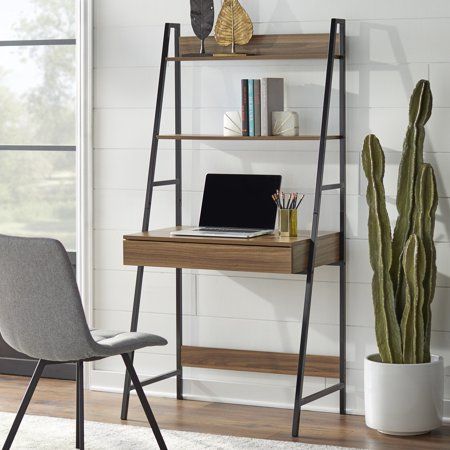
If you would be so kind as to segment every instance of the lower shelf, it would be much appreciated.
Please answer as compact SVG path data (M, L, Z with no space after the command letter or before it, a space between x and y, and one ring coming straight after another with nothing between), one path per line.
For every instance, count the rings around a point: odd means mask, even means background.
M181 353L182 366L191 367L216 369L293 375L297 374L298 354L241 350L188 346L182 346ZM339 378L339 357L335 356L307 355L305 371L305 376L333 378Z

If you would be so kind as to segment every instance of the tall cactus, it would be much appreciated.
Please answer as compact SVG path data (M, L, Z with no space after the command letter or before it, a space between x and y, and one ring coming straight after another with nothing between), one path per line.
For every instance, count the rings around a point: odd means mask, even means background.
M423 161L423 147L425 135L425 125L431 116L432 106L432 96L429 82L421 79L417 84L410 99L409 114L409 122L403 147L403 152L399 168L397 195L397 209L399 213L393 235L392 246L393 260L391 270L391 274L396 300L397 317L401 321L405 297L402 264L402 252L408 238L412 231L412 226L414 210L414 198L416 181L419 168Z
M363 168L368 181L367 198L369 209L369 240L370 260L374 272L372 286L376 325L376 337L382 361L390 363L418 363L430 361L431 305L434 296L436 281L436 252L433 239L438 198L434 171L431 165L423 162L423 147L425 135L425 125L431 116L432 98L429 82L421 79L416 86L411 98L409 114L409 123L403 148L403 153L399 169L397 207L399 214L392 239L389 219L386 208L383 181L385 163L383 150L375 135L366 136L362 153Z
M370 134L365 140L362 155L362 162L365 174L368 180L367 199L369 206L369 219L368 223L369 234L370 259L373 270L372 293L374 305L377 342L381 357L384 362L397 363L402 361L402 349L399 324L396 319L394 300L394 292L390 274L392 259L391 236L391 228L385 202L385 195L383 183L385 163L384 153L376 136Z
M422 243L416 234L412 234L407 241L403 251L402 264L406 284L405 289L405 306L401 321L401 327L403 351L403 361L408 364L417 363L422 363L424 358L424 321L423 316L424 294L423 284L425 269L425 251Z
M437 267L436 266L436 254L435 245L433 239L435 224L435 216L438 200L435 176L433 168L430 164L422 163L418 171L415 193L416 202L413 220L413 232L420 238L423 243L426 261L424 281L423 280L424 294L423 314L424 326L424 362L431 360L430 359L431 312L431 303L434 297L435 291Z

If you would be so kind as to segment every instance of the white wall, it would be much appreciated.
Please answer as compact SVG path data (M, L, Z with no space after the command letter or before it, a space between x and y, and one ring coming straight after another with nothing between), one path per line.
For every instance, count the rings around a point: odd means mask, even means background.
M299 0L241 0L255 24L256 33L328 32L330 17L346 17L348 34L348 274L348 407L351 412L363 412L363 357L375 350L366 223L365 182L359 161L362 138L369 132L377 133L386 151L387 165L386 175L389 209L394 217L396 174L407 118L408 99L415 83L421 78L430 79L436 104L427 131L426 158L433 163L438 175L440 202L436 232L438 263L438 287L435 300L432 344L434 352L444 355L450 365L450 222L450 132L450 51L450 3L446 0L423 1ZM136 269L122 266L122 234L140 229L164 21L182 22L182 34L191 34L188 0L149 1L145 0L95 0L94 163L94 319L96 327L129 328ZM260 350L297 352L305 281L302 277L199 271L184 272L184 340L186 344ZM300 112L301 132L318 133L324 82L324 63L320 61L278 62L235 62L196 64L186 63L183 70L183 131L221 133L222 112L240 108L239 79L281 75L287 79L287 106ZM314 143L209 143L187 142L184 146L184 223L193 225L197 221L204 175L209 171L265 173L283 173L285 188L309 193L301 212L302 228L309 228L318 145ZM286 376L186 369L186 397L270 405L293 406L294 377ZM168 337L168 347L138 352L137 363L140 374L151 375L175 368L174 273L168 269L149 269L145 279L139 328ZM317 270L308 353L337 355L338 320L337 269L328 267ZM95 363L90 385L99 389L121 389L124 369L118 357ZM151 221L151 228L173 225L174 195L171 188L159 188L155 195ZM338 203L335 194L326 195L323 203L321 229L337 229ZM156 178L173 177L173 143L162 141ZM169 68L163 131L173 131L173 68ZM326 182L337 181L337 143L330 143ZM339 402L336 394L315 402L311 407L336 411ZM308 378L306 394L322 388L336 380ZM174 379L153 386L154 391L165 395L174 393ZM336 90L331 118L331 131L337 131ZM450 370L446 385L446 396L450 399Z

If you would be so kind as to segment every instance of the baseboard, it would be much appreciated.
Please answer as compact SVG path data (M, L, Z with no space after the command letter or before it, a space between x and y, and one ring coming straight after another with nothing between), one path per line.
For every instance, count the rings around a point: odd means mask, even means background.
M0 374L24 376L30 377L33 373L36 367L37 361L32 359L1 358L0 359ZM45 378L51 378L67 380L76 380L76 368L75 364L69 363L63 363L65 364L50 365L46 366L42 376Z
M203 401L237 404L266 407L293 409L294 387L283 383L279 385L271 384L260 384L231 381L206 380L187 378L184 381L184 399ZM102 371L93 369L90 373L90 389L98 391L122 393L123 385L123 374L115 372ZM338 392L304 406L304 410L339 413ZM175 379L170 379L144 388L147 395L158 397L175 398ZM364 409L360 402L361 392L349 387L347 397L347 413L354 415L364 415ZM305 382L305 396L323 388L324 379L310 379ZM450 400L444 400L444 422L450 423Z
M288 409L293 409L294 385L258 384L254 383L230 381L222 381L207 379L203 380L198 379L184 378L184 399L193 400L237 404ZM90 373L89 380L89 389L97 391L122 393L123 385L123 374L92 369ZM328 412L335 413L339 411L338 393L335 393L304 406L305 410ZM144 388L146 395L160 397L175 398L175 379L169 379ZM325 380L320 378L309 378L305 383L304 391L305 396L325 388ZM350 414L356 414L360 413L350 405L346 411Z
M444 414L443 421L446 423L450 423L450 399L445 399L444 402Z

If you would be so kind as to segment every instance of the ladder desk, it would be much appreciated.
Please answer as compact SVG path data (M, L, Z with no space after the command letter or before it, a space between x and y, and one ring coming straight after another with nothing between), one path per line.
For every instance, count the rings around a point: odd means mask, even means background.
M333 18L330 23L330 33L314 34L254 35L249 44L237 50L250 55L241 54L232 58L217 56L198 57L182 55L195 53L198 45L196 37L180 37L180 24L165 23L158 86L144 210L141 233L124 237L124 263L137 266L136 280L130 331L137 331L144 272L144 266L176 267L176 370L142 381L143 386L173 377L177 379L177 399L183 399L183 366L205 367L279 373L296 375L296 388L292 429L292 436L298 436L301 406L336 391L340 391L340 414L346 414L346 352L345 251L346 179L346 86L345 82L346 66L345 20ZM183 140L201 140L248 141L252 140L289 141L318 141L317 170L311 231L296 238L279 238L275 236L266 236L248 240L177 237L170 237L170 230L148 232L154 187L171 185L175 187L175 226L182 226L182 144ZM292 136L222 136L211 134L183 134L181 120L181 64L186 61L198 64L206 61L302 60L305 59L321 59L326 61L324 93L320 134ZM294 355L280 353L254 352L238 350L201 348L182 346L182 268L188 268L300 274L306 274L306 281L299 353ZM306 356L312 293L315 267L334 263L339 269L339 356ZM331 190L339 191L339 232L320 234L319 227L322 193ZM166 81L166 70L169 63L174 64L174 95L175 127L173 134L161 134L160 129ZM175 178L166 180L154 180L159 140L174 140L175 160ZM335 184L323 184L327 141L339 142L339 178ZM339 70L339 134L328 134L328 126L335 62ZM304 375L338 378L339 383L303 398ZM127 420L130 391L134 389L127 373L124 384L121 418ZM214 54L223 51L210 36L207 40L208 47ZM171 36L174 44L173 56L168 55Z

